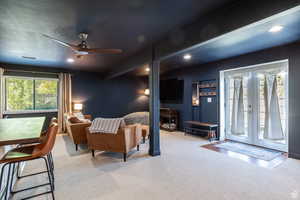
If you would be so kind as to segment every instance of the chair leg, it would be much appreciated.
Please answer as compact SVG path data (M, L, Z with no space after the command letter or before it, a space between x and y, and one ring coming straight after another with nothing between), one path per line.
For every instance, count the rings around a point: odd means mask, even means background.
M75 148L77 152L78 150L78 144L75 144Z
M127 159L127 153L123 153L123 159L125 163Z
M95 157L95 152L92 148L91 152L92 150L92 156Z
M51 163L53 170L54 172L54 162L52 154L52 152L50 152L49 157L50 155Z
M143 137L143 143L147 142L146 141L146 139L144 135Z
M137 147L137 151L139 151L140 148L138 147L140 147L138 143Z

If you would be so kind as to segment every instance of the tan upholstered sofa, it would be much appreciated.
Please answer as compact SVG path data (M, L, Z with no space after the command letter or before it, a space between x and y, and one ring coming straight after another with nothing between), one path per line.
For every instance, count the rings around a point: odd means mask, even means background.
M89 148L92 152L93 158L95 155L95 150L123 153L123 158L126 163L127 153L130 152L133 148L137 147L137 150L139 150L139 146L141 139L142 130L140 125L129 125L131 126L126 126L122 128L119 128L117 134L105 133L90 133L89 128L86 128L87 139Z
M70 136L72 140L75 145L76 151L78 150L78 144L87 144L87 140L85 128L90 127L91 123L90 121L78 123L71 123L69 120L71 116L70 114L65 114L65 116L64 118L67 130L68 135ZM90 120L92 119L91 115L84 115L84 118Z
M124 116L124 120L126 125L139 124L143 125L142 126L142 134L143 142L144 144L147 137L148 139L149 135L149 112L134 112Z

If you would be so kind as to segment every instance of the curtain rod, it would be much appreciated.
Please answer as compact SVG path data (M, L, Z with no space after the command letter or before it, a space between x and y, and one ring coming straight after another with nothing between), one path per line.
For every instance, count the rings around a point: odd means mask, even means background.
M27 72L34 73L51 74L59 75L59 71L58 73L52 72L44 72L40 71L42 72L38 71L24 70L10 69L4 68L4 71L21 72Z

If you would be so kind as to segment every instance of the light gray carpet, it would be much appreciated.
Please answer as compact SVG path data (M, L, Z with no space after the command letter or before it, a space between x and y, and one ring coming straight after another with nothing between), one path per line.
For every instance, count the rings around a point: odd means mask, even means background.
M225 149L231 151L246 155L259 159L267 161L270 161L283 154L282 153L282 152L274 150L258 147L251 145L240 143L229 141L228 141L218 144L215 145L216 147Z
M92 158L91 154L82 148L77 152L67 136L58 136L53 154L55 163L56 187L55 195L57 200L176 200L296 200L300 200L300 161L289 159L275 169L266 169L223 154L199 147L209 142L201 138L189 135L185 136L181 133L168 133L164 132L161 136L161 157L151 157L147 156L148 144L141 145L141 151L132 153L125 164L122 160L122 156L118 154L97 152L96 158ZM44 175L37 178L29 178L20 182L19 187L25 184L28 186L33 183L45 181ZM42 162L34 162L25 167L25 171L41 170ZM20 195L16 195L13 199L20 199ZM36 199L49 199L44 196Z

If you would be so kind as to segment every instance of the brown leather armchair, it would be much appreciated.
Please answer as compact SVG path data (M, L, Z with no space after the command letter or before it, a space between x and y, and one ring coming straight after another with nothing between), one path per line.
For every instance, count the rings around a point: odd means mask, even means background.
M65 116L65 120L67 131L72 140L75 145L76 151L78 150L78 144L87 144L87 139L85 129L91 125L91 122L73 123L72 124L69 120L69 117L71 116L67 115ZM87 119L91 120L91 115L84 115L85 119Z
M92 152L93 158L95 155L94 153L96 149L97 150L103 151L116 152L123 153L123 158L125 163L126 161L128 151L129 153L133 148L137 147L137 150L139 150L139 146L141 139L142 131L141 126L137 125L133 125L129 126L125 126L124 128L120 128L117 133L118 134L104 133L90 133L89 129L87 127L86 129L88 145L89 149L93 151Z

